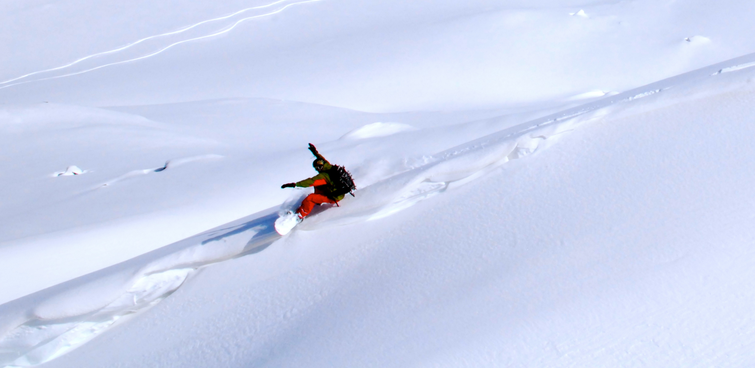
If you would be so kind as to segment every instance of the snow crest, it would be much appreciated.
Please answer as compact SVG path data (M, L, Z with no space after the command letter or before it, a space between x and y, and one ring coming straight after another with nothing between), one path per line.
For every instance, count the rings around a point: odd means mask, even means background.
M56 358L89 341L103 332L149 309L174 292L197 270L208 265L243 255L259 252L279 237L272 228L277 213L252 216L220 227L110 268L0 306L0 362L0 366L13 367L29 367L38 365ZM31 304L28 299L37 300L36 307L27 310L24 306Z
M363 126L343 135L340 139L353 140L387 136L402 132L417 130L412 126L407 124L386 122L377 122Z

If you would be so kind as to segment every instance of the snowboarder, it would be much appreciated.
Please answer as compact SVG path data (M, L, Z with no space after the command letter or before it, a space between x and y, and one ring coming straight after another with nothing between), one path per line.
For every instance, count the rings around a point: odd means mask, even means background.
M299 182L283 184L280 188L309 187L315 186L314 193L308 195L302 202L296 213L294 226L308 216L316 205L320 205L325 203L336 204L344 198L346 194L351 194L356 188L350 175L343 167L331 164L319 153L314 145L310 143L308 148L313 153L316 158L313 162L313 166L318 173L317 175ZM293 217L293 212L289 216Z

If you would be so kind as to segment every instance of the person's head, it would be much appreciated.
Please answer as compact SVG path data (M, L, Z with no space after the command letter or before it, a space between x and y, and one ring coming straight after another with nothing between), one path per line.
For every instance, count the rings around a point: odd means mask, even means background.
M317 159L313 161L313 166L318 172L322 172L324 170L325 162L325 161L321 159Z

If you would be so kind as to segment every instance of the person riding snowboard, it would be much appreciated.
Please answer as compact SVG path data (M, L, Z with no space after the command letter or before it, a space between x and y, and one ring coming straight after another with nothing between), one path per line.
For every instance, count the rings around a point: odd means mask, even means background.
M302 202L296 212L299 218L299 221L309 215L315 206L325 203L337 204L344 198L346 194L350 194L355 188L353 181L349 173L342 167L330 164L317 150L315 146L310 143L308 148L316 157L312 164L318 174L310 178L293 183L282 184L281 188L308 187L314 186L314 193L308 195Z

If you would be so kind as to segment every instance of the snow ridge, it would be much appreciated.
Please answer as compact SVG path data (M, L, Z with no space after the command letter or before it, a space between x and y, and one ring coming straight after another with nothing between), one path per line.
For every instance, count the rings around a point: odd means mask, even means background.
M26 367L35 366L54 359L83 344L110 328L152 307L174 292L196 271L210 264L261 251L279 238L272 227L278 213L262 213L239 220L112 267L54 287L0 306L0 330L3 336L0 340L0 367ZM37 307L32 310L24 310L22 306L30 299L38 300ZM107 284L105 292L97 280L114 279L118 281ZM86 307L77 306L82 297L90 301Z
M7 355L7 351L13 348L24 353L14 361L12 366L28 367L40 364L53 359L90 340L116 323L125 321L129 317L154 305L177 289L194 269L183 269L172 269L161 272L145 275L137 280L122 294L118 298L101 309L84 315L66 318L48 320L38 317L32 319L14 329L2 342L3 355Z

